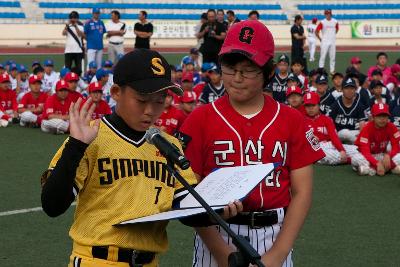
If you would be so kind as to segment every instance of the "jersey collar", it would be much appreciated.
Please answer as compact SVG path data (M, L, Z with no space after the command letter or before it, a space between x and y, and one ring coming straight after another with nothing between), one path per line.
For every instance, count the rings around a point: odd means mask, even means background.
M143 144L145 140L144 136L146 132L143 132L137 131L129 127L123 119L118 115L115 112L111 114L104 116L102 120L108 127L120 137L126 141L138 147L139 146Z

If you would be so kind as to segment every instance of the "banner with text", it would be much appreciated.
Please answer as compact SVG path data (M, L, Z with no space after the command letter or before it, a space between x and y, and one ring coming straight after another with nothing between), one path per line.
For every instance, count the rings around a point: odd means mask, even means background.
M158 20L150 22L153 24L154 29L153 30L153 34L152 38L161 39L165 39L172 38L170 39L185 38L194 38L196 33L197 33L196 26L199 23L196 21L191 21L161 20ZM124 38L135 38L134 29L134 25L139 21L135 20L123 20L124 23L126 23L127 31ZM105 25L109 20L104 20Z
M400 21L352 21L351 26L352 38L361 38L359 39L368 38L400 38Z

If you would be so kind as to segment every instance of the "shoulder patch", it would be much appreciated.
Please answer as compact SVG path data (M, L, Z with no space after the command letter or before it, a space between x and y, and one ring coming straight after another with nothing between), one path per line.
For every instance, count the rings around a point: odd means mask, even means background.
M315 136L313 132L313 129L309 129L306 133L306 138L312 147L314 151L315 150L316 151L320 149L320 145L318 140Z
M369 141L368 138L362 137L360 139L361 144L362 143L368 144Z

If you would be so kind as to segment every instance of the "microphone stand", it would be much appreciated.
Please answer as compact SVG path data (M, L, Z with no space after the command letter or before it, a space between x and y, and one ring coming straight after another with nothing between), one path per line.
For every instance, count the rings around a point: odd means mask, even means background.
M228 259L229 267L248 267L250 263L255 265L259 267L266 267L261 261L261 257L258 253L250 244L247 239L243 236L238 235L231 230L227 224L208 204L194 189L180 174L176 169L174 163L167 158L167 169L171 175L175 177L204 208L211 217L214 220L223 228L232 239L233 244L235 245L238 250L230 254Z

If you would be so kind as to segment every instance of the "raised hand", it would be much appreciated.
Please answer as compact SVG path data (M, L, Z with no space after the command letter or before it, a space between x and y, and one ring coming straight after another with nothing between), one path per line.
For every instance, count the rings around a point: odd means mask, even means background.
M96 120L91 126L90 124L91 118L96 106L93 103L90 107L91 102L92 104L92 99L88 98L84 105L80 108L82 101L82 97L75 103L71 103L69 110L70 130L70 136L83 142L89 144L97 137L99 126L100 121Z

